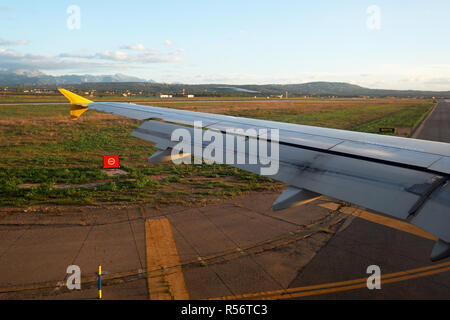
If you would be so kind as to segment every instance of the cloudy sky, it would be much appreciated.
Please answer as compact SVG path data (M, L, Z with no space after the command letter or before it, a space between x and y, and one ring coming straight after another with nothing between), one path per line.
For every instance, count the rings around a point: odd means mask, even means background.
M0 69L40 71L53 75L72 74L110 74L121 73L162 82L250 84L279 83L300 83L314 81L343 81L373 88L450 90L450 1L444 0L415 1L411 0L383 1L348 0L336 1L265 0L189 1L154 0L138 1L65 0L53 1L0 1Z

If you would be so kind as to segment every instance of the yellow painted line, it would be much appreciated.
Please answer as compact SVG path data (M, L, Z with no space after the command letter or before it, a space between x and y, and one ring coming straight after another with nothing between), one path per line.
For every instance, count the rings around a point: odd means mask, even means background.
M368 285L365 283L359 284L350 286L334 288L313 291L307 292L302 292L285 295L271 296L272 297L262 298L263 299L269 299L273 300L280 299L296 298L300 297L316 295L338 292L347 291L357 289L364 288ZM421 277L427 276L444 272L450 271L450 267L446 267L448 268L444 268L427 272L401 277L386 280L381 282L382 286L389 283L393 283Z
M338 210L342 213L352 215L363 219L369 221L389 227L395 229L405 232L413 234L431 240L436 241L438 238L418 227L413 225L406 222L376 214L359 209L351 207L341 207L339 210L340 205L335 203L331 202L329 203L319 204L319 206L333 211Z
M319 206L330 210L335 211L339 209L340 205L336 203L331 202L327 203L319 204Z
M147 273L149 296L150 300L172 300L189 299L188 291L185 282L176 247L170 222L165 218L147 219L145 224L146 242L146 255Z
M367 278L359 278L359 279L330 283L315 285L293 288L262 292L215 298L212 300L221 300L242 299L259 298L267 296L276 296L284 298L290 295L305 291L305 295L321 294L320 292L324 293L333 292L338 289L347 288L347 290L366 287ZM408 270L394 273L386 274L381 276L382 281L382 285L388 283L405 280L447 271L450 269L450 262L449 262L423 267ZM319 289L325 289L323 290L317 290Z
M362 210L354 208L348 207L344 207L340 209L340 212L348 214L379 224L395 229L428 239L436 241L438 238L422 229L406 222L395 219L372 213Z

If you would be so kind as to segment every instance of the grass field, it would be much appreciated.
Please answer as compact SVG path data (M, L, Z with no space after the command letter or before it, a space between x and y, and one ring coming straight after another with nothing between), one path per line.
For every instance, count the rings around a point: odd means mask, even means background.
M69 121L68 105L27 105L23 106L0 106L0 206L26 206L36 204L88 204L145 202L158 206L168 203L205 203L219 198L235 196L250 190L270 190L280 188L281 184L259 176L221 165L184 165L178 166L168 163L149 165L146 158L157 150L149 142L128 136L139 125L138 121L93 111L86 112L78 121ZM429 100L405 99L376 99L372 100L360 100L292 101L224 102L160 103L156 105L241 116L376 133L380 126L401 128L402 134L408 135L434 104ZM121 168L129 172L128 181L122 177L108 177L101 169L103 154L121 154ZM108 183L92 188L77 187L64 189L55 188L55 184L65 183L78 184L102 180ZM28 183L40 183L30 189L18 187Z
M378 126L392 126L403 130L406 136L410 134L416 124L417 120L431 108L433 104L430 100L406 99L391 99L350 99L346 100L338 99L334 100L276 101L255 101L251 103L245 102L221 102L211 103L198 101L190 103L152 103L152 105L163 106L171 108L179 108L196 111L226 114L230 115L285 122L366 132L378 133Z

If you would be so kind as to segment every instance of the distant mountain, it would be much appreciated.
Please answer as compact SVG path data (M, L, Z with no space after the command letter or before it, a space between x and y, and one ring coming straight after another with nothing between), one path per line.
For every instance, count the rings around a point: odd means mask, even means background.
M362 95L366 94L373 89L364 88L360 86L352 84L340 82L311 82L309 83L289 85L287 86L291 91L301 92L318 95Z
M284 95L287 90L290 97L312 96L323 97L327 96L348 97L373 96L383 97L387 96L400 97L450 97L450 91L432 91L408 90L371 89L343 82L311 82L299 84L282 84L260 85L242 85L237 88L234 86L230 86L204 85L197 85L210 93L217 92L224 92L224 89L228 88L230 92L234 91L238 91L242 94L253 95L257 93L260 95Z
M126 91L147 95L171 94L175 96L182 96L182 92L202 96L213 96L222 97L226 96L261 97L285 95L286 90L290 97L327 97L331 96L344 97L359 97L363 96L378 97L427 97L450 98L450 91L391 90L383 89L371 89L343 82L313 82L298 84L243 85L205 84L160 83L150 80L146 80L121 74L109 75L71 75L55 76L47 75L39 71L17 70L13 71L0 71L0 86L19 87L16 89L45 88L53 90L58 86L64 85L70 88L87 91L92 89L96 90L99 94L109 92L119 93Z
M32 84L39 85L50 85L73 84L109 82L153 82L153 81L125 75L121 74L107 75L69 75L55 76L47 75L39 71L21 70L16 70L12 71L0 71L0 85Z
M341 96L368 95L373 89L364 88L360 86L342 82L308 82L310 83L296 84L290 84L282 85L276 84L270 85L254 86L250 85L246 86L240 86L241 90L251 91L255 92L256 91L269 94L284 94L287 90L289 94L293 94L297 96L307 95L308 96L312 95L319 96L327 96L332 95Z

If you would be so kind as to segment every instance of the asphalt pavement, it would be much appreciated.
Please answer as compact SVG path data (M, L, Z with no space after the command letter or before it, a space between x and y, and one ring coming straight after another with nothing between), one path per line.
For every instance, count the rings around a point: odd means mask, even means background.
M290 284L290 288L368 277L367 267L371 265L379 266L382 274L402 271L449 262L450 258L433 263L428 259L435 242L429 239L413 235L378 224L355 218L345 230L336 234L318 253ZM366 287L329 293L307 296L308 299L444 299L450 299L450 272L443 272L398 282L382 285L380 290L370 290ZM450 100L445 100L438 103L415 133L414 138L433 141L450 142Z

